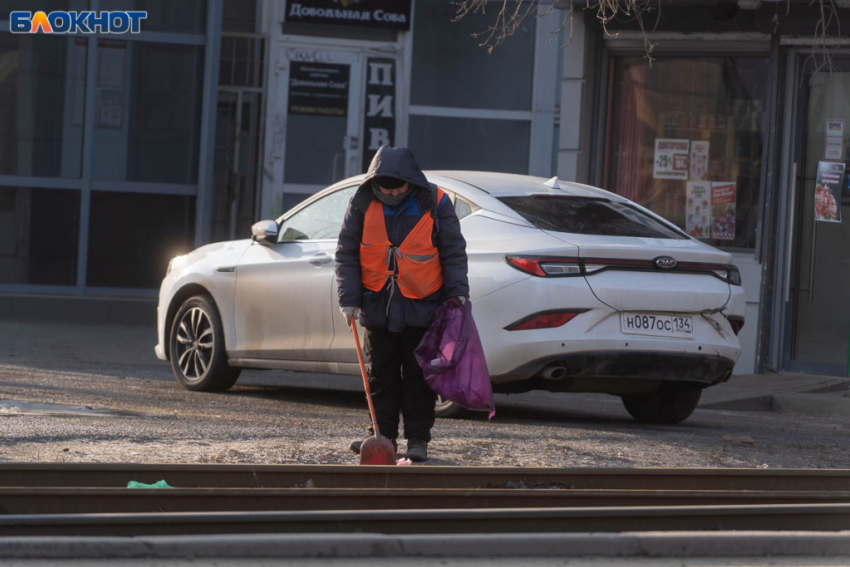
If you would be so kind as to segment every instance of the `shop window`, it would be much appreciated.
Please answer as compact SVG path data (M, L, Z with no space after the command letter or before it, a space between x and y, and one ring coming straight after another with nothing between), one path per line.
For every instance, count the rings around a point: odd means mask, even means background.
M0 20L9 20L11 11L27 11L40 10L49 13L53 11L87 10L89 4L88 0L43 0L39 1L36 8L29 6L20 0L0 0Z
M255 33L257 30L257 0L224 0L223 11L222 32L248 33Z
M2 187L0 191L0 283L56 285L75 285L79 234L80 192L75 190L60 190Z
M5 33L0 35L0 174L30 176L76 178L81 177L81 168L86 76L86 40L82 38L30 34L16 35Z
M219 71L219 84L229 86L263 87L264 58L264 39L260 37L235 36L223 34L220 54Z
M158 288L171 258L191 251L194 247L195 198L186 196L160 195L93 191L91 199L87 280L89 286L99 287Z
M100 0L98 9L112 11L147 11L147 18L141 22L141 31L204 34L206 30L206 10L207 0Z
M458 5L442 0L418 0L415 4L413 61L412 68L411 105L508 110L531 110L536 17L528 17L510 39L501 44L490 54L472 34L484 31L491 20L490 14L470 14L455 23Z
M458 118L423 116L410 116L409 145L423 169L463 169L528 174L528 149L530 141L530 121Z
M98 85L96 90L93 175L95 179L186 184L197 183L203 79L203 48L197 46L158 44L102 39L98 41Z
M611 139L605 187L644 206L674 223L691 235L714 246L751 250L755 248L764 143L764 119L768 79L767 58L730 58L656 59L651 69L644 57L619 58L616 63L613 111L609 119Z

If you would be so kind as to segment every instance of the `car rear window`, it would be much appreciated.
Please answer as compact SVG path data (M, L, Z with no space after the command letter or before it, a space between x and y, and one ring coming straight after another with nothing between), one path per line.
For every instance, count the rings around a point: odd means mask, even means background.
M578 234L636 237L672 239L689 239L686 235L666 226L632 206L602 198L577 197L554 195L533 195L516 197L499 197L498 199L515 211L539 229Z

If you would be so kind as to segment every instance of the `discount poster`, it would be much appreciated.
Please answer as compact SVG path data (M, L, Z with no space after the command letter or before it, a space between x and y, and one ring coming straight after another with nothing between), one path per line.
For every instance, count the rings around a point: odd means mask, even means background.
M734 240L736 228L736 183L732 182L716 182L711 184L711 202L712 216L711 225L711 237L714 239L725 240Z
M678 179L687 180L689 172L688 163L690 141L686 139L655 139L655 146L653 177L656 179Z
M711 182L692 181L687 183L686 194L686 233L697 238L709 238L710 232L711 204Z
M841 208L839 204L841 200L842 183L846 164L821 161L818 166L815 190L815 220L827 222L841 222Z

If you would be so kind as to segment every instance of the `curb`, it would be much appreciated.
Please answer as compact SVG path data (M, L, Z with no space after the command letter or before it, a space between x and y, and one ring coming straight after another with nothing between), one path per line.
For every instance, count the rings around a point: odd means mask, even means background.
M819 394L774 394L772 402L772 411L823 417L846 418L850 413L850 398L842 396Z
M394 536L375 534L324 535L320 534L274 535L119 537L30 537L0 538L0 559L198 558L272 558L435 557L742 557L787 556L850 557L850 531L838 532L639 532L612 534L499 534L477 535L416 535Z
M795 394L750 395L726 400L712 401L698 405L697 409L710 410L745 411L768 411L783 413L833 418L846 418L850 413L850 397L834 394L799 393Z

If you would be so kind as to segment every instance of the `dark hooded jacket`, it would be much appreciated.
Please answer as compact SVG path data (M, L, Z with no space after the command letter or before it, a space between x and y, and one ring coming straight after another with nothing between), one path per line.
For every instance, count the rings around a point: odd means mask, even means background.
M360 324L366 327L387 327L390 332L400 332L409 327L428 327L439 304L450 297L469 296L466 244L460 230L459 220L447 194L435 208L436 186L428 182L409 149L384 146L378 150L362 183L349 204L340 233L336 255L336 273L340 307L361 307ZM409 183L408 197L396 207L383 206L387 235L394 246L399 246L420 220L423 214L435 213L435 228L432 234L432 242L439 251L444 286L432 295L419 300L405 298L397 288L390 294L389 282L377 293L363 288L361 280L360 249L366 212L374 199L371 180L376 177L393 177Z

